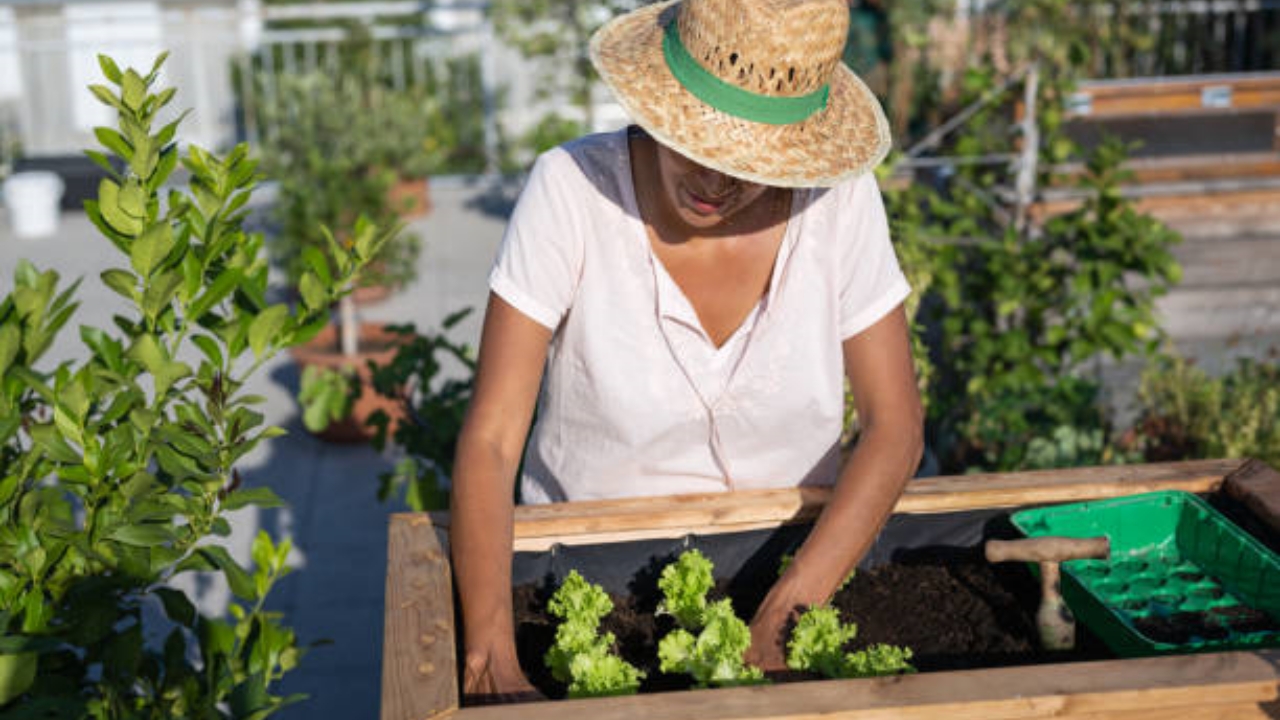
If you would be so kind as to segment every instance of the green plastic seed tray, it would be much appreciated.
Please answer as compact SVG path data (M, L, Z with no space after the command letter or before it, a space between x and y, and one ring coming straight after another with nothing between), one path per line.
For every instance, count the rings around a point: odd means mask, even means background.
M1025 536L1109 537L1111 552L1109 560L1075 560L1062 563L1063 597L1077 617L1121 657L1280 646L1280 557L1195 495L1178 491L1167 491L1013 512L1010 520Z

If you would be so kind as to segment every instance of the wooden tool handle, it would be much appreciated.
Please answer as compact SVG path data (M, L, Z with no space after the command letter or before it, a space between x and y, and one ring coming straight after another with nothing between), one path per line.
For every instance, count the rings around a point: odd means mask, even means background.
M1095 558L1105 558L1109 556L1109 541L1108 537L1076 538L1049 536L1006 541L990 540L985 543L985 556L989 562L1021 561L1038 562L1059 562L1072 559Z

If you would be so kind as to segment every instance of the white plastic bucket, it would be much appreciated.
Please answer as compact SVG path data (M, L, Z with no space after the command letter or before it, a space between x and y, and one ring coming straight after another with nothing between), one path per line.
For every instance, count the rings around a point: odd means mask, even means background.
M64 190L64 183L56 173L47 171L25 171L15 173L4 182L3 193L14 234L21 239L34 239L53 235L57 229L59 217L59 206Z

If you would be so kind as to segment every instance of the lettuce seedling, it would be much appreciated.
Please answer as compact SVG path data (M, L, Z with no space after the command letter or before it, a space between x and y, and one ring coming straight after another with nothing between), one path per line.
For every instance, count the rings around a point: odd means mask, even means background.
M706 625L707 594L714 584L711 562L698 549L690 549L681 554L677 560L663 569L658 584L665 600L658 606L658 613L672 615L681 628L694 633Z
M845 652L844 648L857 634L856 624L842 624L837 610L833 606L812 606L800 616L788 644L787 666L793 670L816 672L831 678L852 678L915 672L909 662L913 654L910 649L881 644L855 652Z
M599 621L613 609L613 603L601 587L587 582L576 570L571 572L549 602L549 611L561 620L554 643L543 658L555 679L568 685L568 694L572 698L632 694L637 691L644 673L613 653L615 637L612 633L599 634Z
M661 671L687 673L693 677L697 687L747 685L765 682L762 671L745 663L742 656L751 644L749 627L734 613L730 600L724 599L706 606L703 616L705 624L697 636L682 628L675 629L660 641L658 653Z

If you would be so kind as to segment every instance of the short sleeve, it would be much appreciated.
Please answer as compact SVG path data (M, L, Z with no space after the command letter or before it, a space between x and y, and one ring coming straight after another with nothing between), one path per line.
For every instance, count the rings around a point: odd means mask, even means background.
M536 161L507 226L489 277L489 288L520 312L552 331L557 327L573 302L581 272L583 246L580 220L567 200L572 192L578 167L561 148L546 152Z
M848 339L873 325L907 298L911 290L900 267L890 239L887 219L882 197L874 176L868 172L838 188L841 203L840 214L845 220L841 229L840 328L841 339Z

